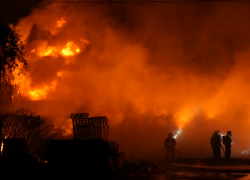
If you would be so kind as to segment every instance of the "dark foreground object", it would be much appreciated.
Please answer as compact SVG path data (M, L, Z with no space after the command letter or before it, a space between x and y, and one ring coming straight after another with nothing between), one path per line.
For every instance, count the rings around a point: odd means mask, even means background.
M46 163L32 162L28 163L26 162L27 158L21 158L23 153L17 153L12 149L13 153L17 157L12 159L9 153L5 153L5 157L0 158L1 167L0 174L1 180L10 179L17 180L30 179L34 179L38 180L43 179L65 179L69 180L80 179L94 180L99 179L110 179L109 162L109 144L103 140L99 139L92 140L50 140L48 143L48 162ZM23 147L22 143L14 143L21 147Z
M118 177L114 178L117 180L125 180L132 179L136 180L143 179L157 179L161 180L182 179L237 179L239 178L250 179L250 160L244 159L234 159L227 161L224 159L219 160L211 159L194 159L177 159L173 161L168 161L154 162L158 167L156 171L154 170L153 165L146 162L133 160L125 161L123 168L119 170ZM62 153L59 152L55 157L63 156L65 161L61 160L57 161L56 162L54 156L51 161L55 163L35 163L31 166L26 163L22 163L18 166L6 166L6 162L2 157L0 158L1 166L1 180L7 180L11 179L16 180L22 180L33 179L31 180L58 179L74 180L81 179L111 179L107 173L108 171L104 171L106 162L104 160L104 166L95 165L91 162L92 166L84 168L89 160L93 160L96 162L101 162L100 159L91 159L91 154L96 154L92 151L85 160L86 161L80 162L87 156L83 155L76 161L65 158L65 156L69 158L76 155L77 153L71 156L63 154L63 152L68 154L67 150L71 147L63 147ZM153 175L152 171L157 174L153 177L147 175ZM82 153L80 145L78 153ZM58 144L54 149L61 148ZM67 146L71 144L66 141ZM77 147L76 143L73 147ZM151 166L151 170L147 169ZM69 151L73 153L73 150ZM86 148L84 151L87 152ZM58 142L63 144L63 142ZM73 163L77 162L77 164Z
M98 178L109 179L109 144L101 139L95 139L91 140L89 139L87 140L53 140L49 141L48 148L49 151L48 156L48 167L50 172L55 178L68 176L71 178L88 177L88 179L94 179Z

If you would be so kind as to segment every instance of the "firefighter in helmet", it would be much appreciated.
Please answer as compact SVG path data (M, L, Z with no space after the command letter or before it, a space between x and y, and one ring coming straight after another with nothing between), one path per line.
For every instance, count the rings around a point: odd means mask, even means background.
M221 138L222 138L222 134L221 136L220 130L217 130L218 134L220 137Z
M175 157L175 153L176 141L173 137L173 134L170 132L164 142L164 146L166 150L166 159L169 159L169 155L171 152L172 159L176 158Z
M213 154L214 158L221 158L221 154L220 150L221 146L221 136L218 131L215 131L213 134L213 135L210 140L210 143L213 150Z
M232 145L231 147L232 139L232 132L230 131L228 131L226 136L223 136L223 143L225 146L225 150L226 150L225 154L225 158L228 159L230 159L231 153L231 149Z

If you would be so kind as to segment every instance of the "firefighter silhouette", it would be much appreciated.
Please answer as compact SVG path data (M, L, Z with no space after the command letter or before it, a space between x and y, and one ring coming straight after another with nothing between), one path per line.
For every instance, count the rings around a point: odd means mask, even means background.
M213 134L213 135L210 140L210 143L213 150L213 154L214 158L221 158L221 150L220 152L221 144L221 139L222 141L220 133L217 131L216 130Z
M232 139L232 132L230 131L228 131L226 136L223 136L223 143L225 146L225 150L226 150L225 154L225 158L228 159L230 159L231 153L231 149L232 145L231 147Z
M172 159L176 158L175 157L175 153L176 141L173 137L173 134L170 132L164 142L164 146L166 150L166 159L169 159L169 155L171 152Z
M221 136L220 130L217 130L218 134L220 137L221 138L222 138L222 134Z

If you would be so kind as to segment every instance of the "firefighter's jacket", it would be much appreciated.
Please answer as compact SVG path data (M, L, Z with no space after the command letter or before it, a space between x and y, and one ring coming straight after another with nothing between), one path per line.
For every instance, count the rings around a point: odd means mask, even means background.
M220 135L218 134L214 134L211 138L210 143L212 147L221 147L221 140L222 140Z
M231 147L232 139L231 135L226 135L223 143L224 143L226 147Z
M167 149L174 149L176 145L176 140L173 138L168 137L168 138L165 139L164 143L164 147Z

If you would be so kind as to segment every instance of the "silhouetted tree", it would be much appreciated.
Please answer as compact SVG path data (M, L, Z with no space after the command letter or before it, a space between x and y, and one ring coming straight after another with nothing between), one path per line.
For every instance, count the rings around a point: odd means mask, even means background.
M17 109L19 110L5 111L0 113L0 117L2 120L2 137L1 141L5 138L10 138L8 139L15 138L22 138L26 139L27 147L26 151L31 154L35 157L40 157L44 156L45 153L46 155L46 147L47 149L46 143L48 139L50 139L54 138L57 134L61 132L61 129L55 127L52 122L48 117L42 117L37 115L33 112L28 109Z
M6 94L6 89L10 91L12 89L14 77L14 73L18 72L17 75L18 75L23 72L27 67L27 62L24 58L25 54L24 49L24 45L20 39L20 37L19 32L7 25L3 24L0 23L0 101L1 105L2 105L7 102L4 101ZM18 67L18 71L14 71L17 69Z
M23 72L27 67L27 62L24 58L25 54L24 50L24 46L21 40L20 41L20 36L18 32L9 26L0 22L0 108L3 109L5 105L9 102L11 102L12 92L13 86L17 87L17 86L13 85L14 77L15 77L13 73L16 69L18 67L19 67L18 72L17 74ZM0 117L0 139L2 139L1 126L1 121L2 119Z

